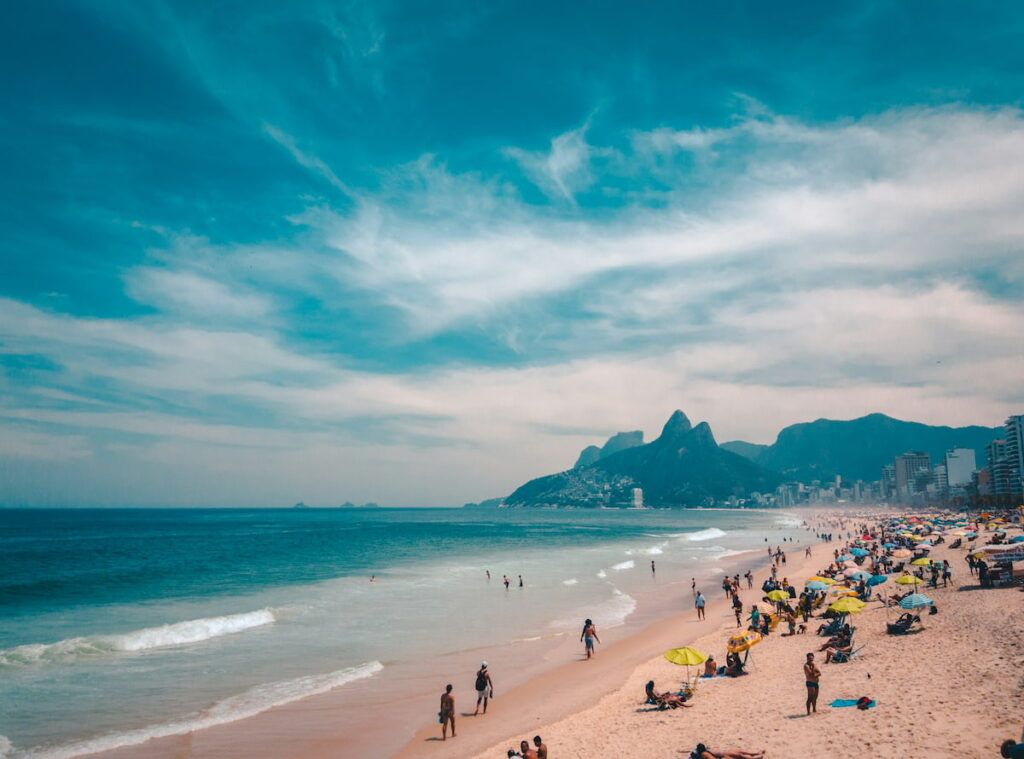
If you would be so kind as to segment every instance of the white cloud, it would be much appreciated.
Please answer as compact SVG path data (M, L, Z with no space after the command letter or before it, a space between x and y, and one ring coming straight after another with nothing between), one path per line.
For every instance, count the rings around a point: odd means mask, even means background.
M577 129L566 132L552 139L550 149L545 152L528 151L518 148L507 148L504 153L518 162L527 175L547 196L573 203L576 194L590 187L595 182L591 166L592 150L586 139L587 124Z

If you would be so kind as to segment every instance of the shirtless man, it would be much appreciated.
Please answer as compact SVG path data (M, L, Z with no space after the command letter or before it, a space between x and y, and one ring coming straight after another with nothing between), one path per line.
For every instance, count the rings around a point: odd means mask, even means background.
M807 699L806 703L807 715L810 715L812 709L816 714L816 704L819 692L820 671L814 663L814 654L809 652L806 656L806 661L803 668L805 675L805 683L807 690Z
M597 633L596 628L591 620L587 618L581 636L581 641L585 642L586 657L587 661L591 658L594 652L594 641L601 643Z
M524 759L538 759L538 754L529 744L526 740L522 740L520 744L520 756Z
M450 722L451 727L452 737L456 737L455 728L455 701L453 696L451 695L453 686L449 683L440 699L440 707L439 718L442 725L442 740L446 740L447 734L447 729Z
M541 737L538 735L532 739L536 748L537 759L548 759L548 752L546 744L543 743Z

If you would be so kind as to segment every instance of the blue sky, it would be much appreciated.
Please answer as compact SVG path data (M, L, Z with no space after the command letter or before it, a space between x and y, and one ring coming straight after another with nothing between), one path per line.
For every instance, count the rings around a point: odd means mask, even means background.
M676 406L711 423L719 438L768 442L785 423L879 411L934 423L996 423L1023 408L1024 254L1023 11L1012 3L586 3L91 3L12 7L0 35L0 152L0 504L252 505L376 500L392 504L450 504L506 493L526 478L572 464L578 449L623 428L655 431Z

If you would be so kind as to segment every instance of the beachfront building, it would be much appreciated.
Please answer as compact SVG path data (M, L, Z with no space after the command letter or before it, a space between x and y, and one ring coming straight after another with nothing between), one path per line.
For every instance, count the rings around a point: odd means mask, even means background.
M894 458L896 496L900 501L910 502L914 496L923 493L932 480L931 461L928 453L920 451L910 451Z
M636 509L644 509L643 492L641 488L632 488L632 507Z
M945 457L946 474L948 487L953 488L962 488L971 484L973 472L977 469L975 451L967 448L955 448L946 452Z
M1005 447L1004 452L1007 470L1007 484L1008 492L1012 494L1024 494L1024 415L1014 415L1007 418L1004 427L1004 433Z

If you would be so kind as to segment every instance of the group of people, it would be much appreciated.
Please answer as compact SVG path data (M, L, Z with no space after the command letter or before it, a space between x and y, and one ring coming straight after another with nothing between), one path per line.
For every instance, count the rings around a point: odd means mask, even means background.
M542 740L541 736L538 735L533 737L533 746L526 740L520 741L520 748L518 752L512 748L508 749L507 754L507 758L519 757L522 759L547 759L548 755L547 747Z
M494 685L486 661L482 661L475 677L474 685L477 695L476 707L473 716L477 716L482 708L486 716L489 700L494 697ZM442 727L442 740L446 740L449 727L453 738L456 737L455 712L455 698L453 694L453 685L448 683L440 698L440 709L438 715L439 721Z

